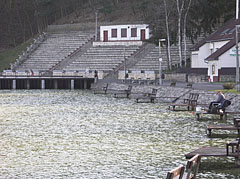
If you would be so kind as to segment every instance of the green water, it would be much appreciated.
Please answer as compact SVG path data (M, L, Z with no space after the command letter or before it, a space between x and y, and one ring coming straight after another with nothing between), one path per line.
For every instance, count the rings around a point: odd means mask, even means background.
M156 104L137 104L134 100L120 99L116 99L109 96L99 95L93 95L90 91L46 90L30 90L28 91L21 90L17 91L1 91L0 96L0 178L165 178L167 172L180 164L186 164L185 154L203 145L220 146L225 147L225 143L232 140L234 138L223 138L225 139L213 138L209 139L205 134L205 125L210 122L207 120L199 121L193 120L194 116L188 112L171 112L167 110L167 106ZM240 174L240 169L234 168L234 160L230 158L226 159L208 158L202 158L198 178L237 178ZM219 121L209 121L216 124Z

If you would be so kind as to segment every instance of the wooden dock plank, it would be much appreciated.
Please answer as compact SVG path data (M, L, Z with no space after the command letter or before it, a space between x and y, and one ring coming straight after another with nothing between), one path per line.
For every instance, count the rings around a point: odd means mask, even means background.
M211 147L203 146L205 147L202 147L191 152L187 154L185 154L186 159L190 159L191 158L197 154L198 154L203 157L225 157L227 156L226 149L227 148Z
M233 125L208 125L207 128L208 129L223 130L236 130L240 129L240 127L236 127Z

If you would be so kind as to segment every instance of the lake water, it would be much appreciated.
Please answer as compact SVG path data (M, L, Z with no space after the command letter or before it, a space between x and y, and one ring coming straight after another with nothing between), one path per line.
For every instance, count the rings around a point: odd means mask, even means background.
M0 178L122 178L165 178L168 171L174 168L180 164L186 164L185 154L203 145L220 146L225 147L225 143L232 140L234 138L208 138L205 134L205 125L210 121L206 120L200 121L193 120L194 116L189 112L169 112L166 105L154 104L141 104L137 103L133 100L121 99L116 99L109 96L99 95L94 95L89 91L85 91L77 90L73 91L67 90L20 90L18 91L0 91L0 147ZM199 178L237 178L240 174L240 169L234 168L234 159L202 158L200 170L198 174ZM214 123L218 123L217 119L209 122Z

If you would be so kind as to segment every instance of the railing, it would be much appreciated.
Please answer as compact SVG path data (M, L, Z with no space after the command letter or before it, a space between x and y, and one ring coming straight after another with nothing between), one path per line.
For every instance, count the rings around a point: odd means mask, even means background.
M19 57L14 64L11 64L11 68L12 70L16 70L16 68L26 60L32 52L36 50L36 48L38 48L41 43L47 38L47 33L44 32L44 33L40 35L37 39L34 39L34 41L28 48L27 46L27 50L22 52L24 53L21 55L19 55Z

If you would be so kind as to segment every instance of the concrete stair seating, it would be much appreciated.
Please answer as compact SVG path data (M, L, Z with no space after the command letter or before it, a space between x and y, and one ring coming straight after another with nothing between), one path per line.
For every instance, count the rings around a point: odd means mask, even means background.
M106 71L112 71L116 68L121 64L122 64L124 60L124 56L126 59L136 52L139 48L140 47L135 46L131 46L127 47L123 46L93 46L95 47L91 47L83 54L80 57L76 56L72 63L67 65L64 69L88 69L86 68L92 69L96 69Z
M152 70L157 70L159 67L159 47L157 46L153 46L151 50L142 58L134 65L130 68L133 69ZM173 44L171 47L171 59L172 65L175 65L179 64L179 51L178 46L177 44ZM161 56L163 60L162 63L162 67L163 69L167 69L167 53L166 46L162 46L161 49ZM193 45L191 40L189 39L187 39L187 47L188 49ZM188 50L187 56L190 57L190 53ZM182 58L184 58L184 53L182 53ZM182 50L184 50L183 48ZM149 65L150 64L152 65Z
M82 61L80 62L73 62L73 64L93 64L91 65L98 64L106 64L106 61L84 61L86 62ZM108 61L107 64L113 64L111 65L120 64L120 62L116 63L115 61Z
M20 67L19 67L17 71L20 70L32 69L35 68L36 69L37 68L39 70L47 70L45 69L49 67L50 66L54 66L50 64L43 65L39 65L37 66L33 64L34 65L27 65Z
M159 67L155 66L154 67L152 66L137 66L139 67L129 68L129 70L138 70L153 71L159 71ZM163 70L167 69L167 66L163 66L162 69Z
M53 34L49 34L48 38L42 43L40 45L28 58L28 59L18 66L17 69L22 69L26 68L27 69L32 68L35 63L35 68L39 68L42 70L48 70L52 68L54 66L59 63L64 59L75 51L80 48L86 43L93 37L93 35L85 33L82 35L76 32L70 33L72 32L67 32L65 33Z
M75 65L76 66L71 66L71 69L77 69L79 68L84 69L88 69L103 68L112 69L116 67L118 64L98 64L95 63L91 64L79 64L79 66ZM67 69L69 69L68 67Z
M158 46L154 46L145 56L146 57L141 58L135 65L131 67L131 70L148 70L150 71L155 70L153 71L159 70L159 48ZM163 69L167 68L167 62L166 64L167 59L166 58L166 54L163 53L163 47L161 51L163 60L162 65L162 69Z

